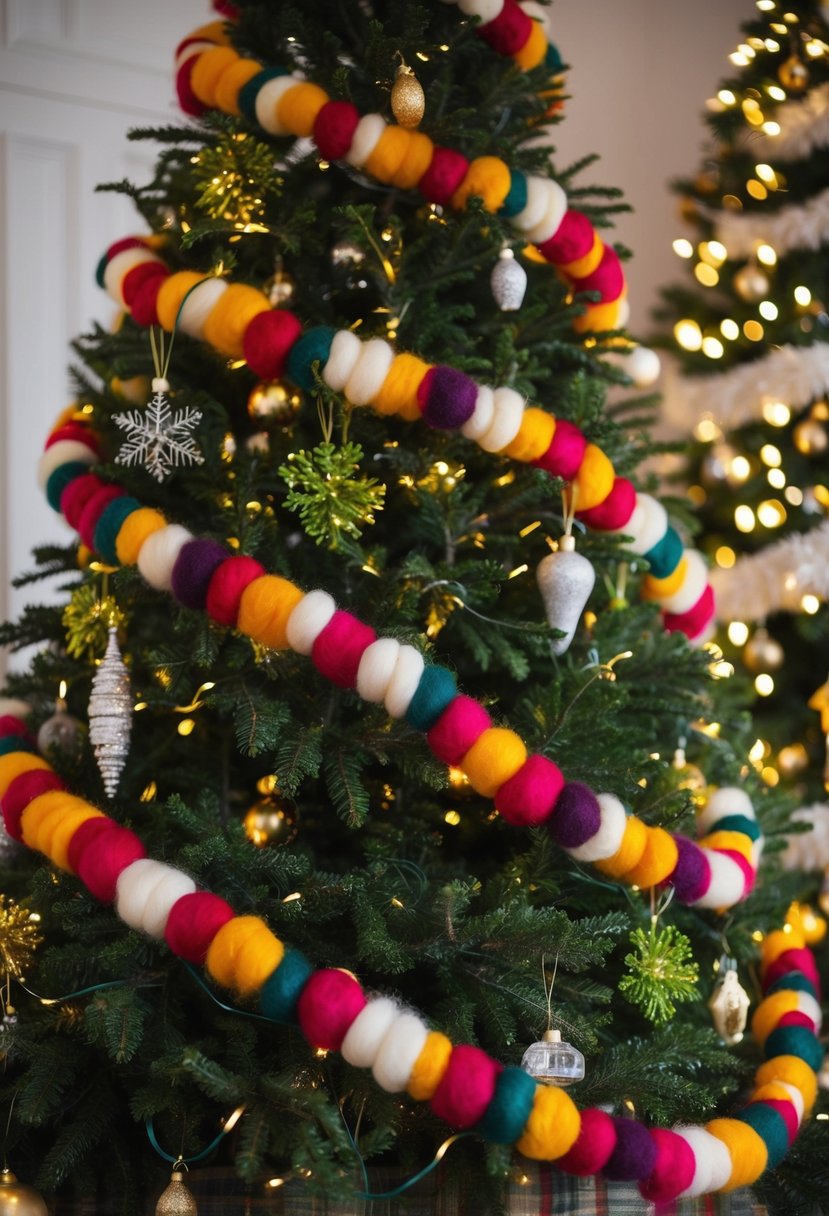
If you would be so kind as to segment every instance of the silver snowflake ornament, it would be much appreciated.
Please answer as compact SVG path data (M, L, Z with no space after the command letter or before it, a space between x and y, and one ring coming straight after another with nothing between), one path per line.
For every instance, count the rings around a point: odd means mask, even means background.
M162 482L178 467L204 463L204 458L191 432L202 420L202 410L189 407L173 410L166 396L169 385L165 379L155 379L152 384L154 395L146 411L130 410L113 416L113 420L119 428L126 432L127 438L115 458L115 462L128 467L143 466L158 482Z

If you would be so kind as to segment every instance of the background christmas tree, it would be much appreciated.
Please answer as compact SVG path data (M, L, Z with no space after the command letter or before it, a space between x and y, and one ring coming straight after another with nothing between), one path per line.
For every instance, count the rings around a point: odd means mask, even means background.
M195 125L133 133L162 145L153 182L122 185L155 239L110 250L101 279L118 296L110 271L122 252L146 268L115 333L96 330L76 343L77 401L62 419L58 442L78 443L90 422L101 442L101 476L171 520L308 589L322 587L357 617L456 671L459 686L563 768L569 781L613 792L648 823L691 831L700 788L741 780L760 793L745 756L754 734L714 655L665 630L656 604L640 597L645 569L615 536L588 530L578 543L599 574L587 613L567 594L576 635L568 650L547 626L533 571L566 526L556 481L538 469L480 449L451 431L354 408L321 377L323 347L306 370L261 385L245 361L188 334L185 297L172 351L154 332L157 384L151 409L150 288L160 262L249 285L311 326L353 331L517 392L581 428L625 476L652 450L643 403L608 411L604 387L620 373L602 364L592 330L619 319L528 255L506 213L477 202L456 209L386 185L299 140L262 130L249 106L233 117L215 107ZM723 918L672 903L652 926L657 895L626 888L562 852L544 827L526 831L503 821L458 770L435 761L418 730L326 679L301 655L257 644L150 586L130 562L111 568L96 522L80 526L95 548L39 551L39 573L65 579L65 605L31 609L2 635L7 644L42 646L29 671L9 678L7 693L29 704L38 739L73 792L106 805L105 790L82 722L98 735L102 716L89 710L93 681L125 694L116 658L101 663L110 637L120 640L135 704L129 755L107 812L143 837L150 855L177 864L243 914L257 911L315 966L352 969L372 991L393 992L451 1035L515 1064L548 1023L544 989L555 971L554 1024L588 1058L578 1102L665 1123L708 1118L719 1100L732 1105L756 1062L749 1047L724 1047L705 1009L723 953L735 958L749 988L758 935L780 924L798 879L767 881ZM45 942L27 966L9 924L7 973L25 970L26 987L8 991L3 1099L15 1102L7 1148L19 1174L46 1189L99 1195L101 1203L137 1211L163 1187L164 1171L146 1129L174 1156L195 1157L225 1128L217 1152L259 1196L285 1179L342 1198L362 1189L357 1160L398 1163L409 1176L431 1160L447 1129L424 1107L379 1090L365 1070L356 1070L223 992L85 892L77 880L8 844L2 890L36 912ZM303 5L245 3L231 31L232 44L261 63L296 66L334 98L385 114L398 60L415 66L427 98L422 130L467 157L501 156L516 172L554 178L593 225L605 227L615 192L581 185L585 165L560 166L537 136L555 112L557 61L551 52L536 67L500 55L454 7L376 3L372 12L311 0ZM469 1138L453 1146L443 1165L451 1182L484 1209L528 1166L506 1149ZM826 1182L814 1123L768 1188L806 1212ZM525 303L507 316L492 297L489 277L507 243L529 276ZM757 802L766 837L783 832L786 808L768 791ZM173 447L147 448L144 420L166 424L168 407L178 428ZM123 749L127 713L107 740ZM67 500L50 476L46 487L66 514Z

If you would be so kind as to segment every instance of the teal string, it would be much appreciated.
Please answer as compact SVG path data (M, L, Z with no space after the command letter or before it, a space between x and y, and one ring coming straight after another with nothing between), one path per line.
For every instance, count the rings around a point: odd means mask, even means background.
M150 1143L156 1152L164 1159L173 1164L181 1163L186 1164L196 1163L205 1159L217 1148L225 1134L224 1129L220 1131L210 1144L198 1154L188 1157L184 1157L179 1154L174 1156L165 1151L160 1145L155 1133L152 1116L145 1120L145 1126Z
M19 986L26 992L47 1005L56 1004L103 990L128 986L129 981L119 980L103 982L57 997L45 997L35 992L18 980ZM162 985L153 982L134 986L138 987L158 987Z
M274 1020L263 1015L228 1005L221 1001L206 983L196 969L190 964L185 962L184 966L191 976L216 1005L224 1011L253 1020L264 1022L271 1026L275 1025Z

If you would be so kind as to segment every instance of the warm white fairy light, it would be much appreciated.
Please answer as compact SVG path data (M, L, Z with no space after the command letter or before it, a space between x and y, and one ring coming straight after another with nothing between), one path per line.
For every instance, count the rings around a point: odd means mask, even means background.
M721 358L724 352L724 348L722 342L714 336L709 335L703 338L702 345L702 350L705 355L712 359L716 359Z
M740 329L736 321L730 318L726 318L720 324L720 330L723 336L728 340L735 340L739 337Z
M803 501L803 493L797 486L789 485L784 492L784 496L789 503L794 506L801 506Z
M747 480L751 472L751 466L749 461L744 455L736 455L730 463L728 471L731 478L739 482Z
M770 266L776 265L777 261L777 254L773 247L767 243L760 243L756 249L756 257L763 265Z
M771 84L767 86L767 91L770 97L774 100L780 102L784 101L786 98L786 93L784 89L777 85Z
M742 647L748 639L749 633L748 625L744 622L735 620L729 623L727 632L729 640L736 646Z
M676 238L672 243L672 247L675 253L680 257L687 259L693 256L694 249L692 243L685 238Z
M759 695L765 697L770 696L773 691L775 686L773 677L767 673L759 673L755 679L754 684L755 689Z
M769 528L774 528L782 525L788 516L782 503L775 499L769 499L760 503L757 508L757 518L762 527Z
M789 423L791 416L790 408L785 403L778 401L767 401L763 403L762 411L764 419L771 425L779 428L784 427Z
M721 89L717 95L718 100L725 106L732 106L736 103L737 99L734 93L728 89Z
M740 532L747 533L753 531L756 523L754 511L748 504L740 504L735 508L734 515L735 525Z
M702 332L696 321L689 319L683 319L674 326L674 336L679 345L684 349L690 351L699 351L702 346Z
M786 476L781 468L770 468L767 474L767 480L772 487L779 490L784 488L786 484Z
M801 601L801 607L804 613L811 615L815 614L819 611L820 605L820 600L816 595L808 593L802 596Z
M794 298L797 304L803 307L807 306L811 303L812 297L810 289L804 285L797 285L794 290Z
M765 320L772 321L778 318L778 308L774 302L769 300L764 300L759 305L758 310L760 314Z

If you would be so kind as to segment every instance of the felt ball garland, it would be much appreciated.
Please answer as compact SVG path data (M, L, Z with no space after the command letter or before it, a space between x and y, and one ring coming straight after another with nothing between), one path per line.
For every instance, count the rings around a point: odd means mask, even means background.
M443 0L444 4L456 4L465 17L478 17L477 33L497 53L512 59L518 67L527 71L543 65L548 68L552 76L559 75L563 65L557 48L549 41L541 15L530 15L526 5L521 5L515 0Z
M156 294L147 324L158 323L170 333L178 326L228 357L243 358L262 379L289 378L307 392L313 389L315 364L328 387L343 394L353 405L366 406L381 414L422 421L434 430L456 430L486 451L532 465L571 483L578 516L590 528L629 535L628 548L644 557L650 566L641 591L662 608L666 629L683 631L695 645L709 638L715 606L704 559L694 550L686 551L661 504L616 474L608 457L573 424L528 404L513 388L482 386L460 370L444 365L433 366L377 337L363 341L352 331L321 326L305 329L291 311L272 308L265 295L253 287L187 271L169 272L152 240L135 238L112 245L99 264L97 279L129 312L134 278L148 265L156 270L147 287ZM65 468L51 483L48 478L63 465L88 464L96 454L79 440L76 430L50 442L58 450L43 454L39 473L50 502L57 508L68 474Z
M181 107L195 117L212 108L248 119L272 136L311 138L325 161L342 160L380 182L401 189L417 189L428 202L462 211L472 197L480 197L486 210L506 217L521 238L535 246L545 261L553 265L574 293L595 292L598 296L573 323L577 332L608 331L624 323L626 312L626 285L619 257L612 247L604 244L584 214L569 208L563 187L551 179L514 170L496 156L482 156L471 161L455 150L434 145L427 134L390 124L378 113L362 115L351 103L331 99L320 86L285 68L265 65L237 53L230 44L226 22L212 22L181 41L176 52L176 86ZM512 0L503 0L499 14L481 27L482 36L509 54L549 52L539 26ZM138 294L145 280L133 279L130 288Z
M763 842L750 799L741 789L718 790L698 816L698 843L630 816L612 793L596 794L585 785L567 781L558 766L544 755L529 755L522 739L508 727L495 725L482 705L459 692L453 672L438 664L427 664L417 648L378 636L373 628L339 607L325 590L303 591L287 579L269 573L253 558L224 551L217 541L196 537L155 510L139 505L125 513L123 490L111 482L104 483L86 462L69 462L69 474L51 466L52 454L66 441L49 442L42 458L50 469L45 488L57 477L61 488L58 507L73 528L82 516L93 547L124 565L135 565L149 586L170 593L186 606L203 607L211 619L273 649L291 649L308 657L321 675L340 688L349 688L424 734L435 756L462 769L476 793L491 799L504 820L518 826L546 826L557 843L579 861L591 863L609 877L644 888L670 882L682 903L709 908L727 908L747 897L753 886ZM90 455L97 461L97 442L90 428ZM117 511L117 532L108 513Z
M817 1094L816 1070L821 1065L819 991L814 960L799 930L771 933L762 944L761 982L765 995L754 1016L754 1031L765 1054L746 1105L729 1118L716 1118L704 1126L650 1129L636 1120L614 1118L595 1108L580 1111L566 1091L540 1084L514 1066L505 1067L474 1044L454 1044L416 1012L383 995L367 993L352 972L333 968L315 970L308 960L277 938L262 917L240 914L175 867L148 857L139 838L83 799L70 794L48 765L32 751L25 722L11 714L2 717L4 736L19 749L0 755L0 802L7 832L63 869L79 877L96 899L112 903L125 924L167 945L175 955L204 966L211 980L242 998L257 998L261 1014L275 1021L295 1023L312 1048L341 1052L352 1066L370 1070L380 1088L429 1103L433 1113L456 1129L473 1129L492 1142L510 1144L530 1159L554 1162L568 1173L637 1181L643 1197L656 1203L749 1185L784 1158Z

